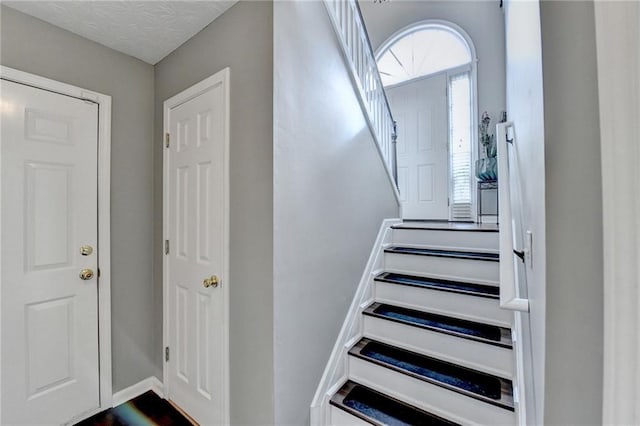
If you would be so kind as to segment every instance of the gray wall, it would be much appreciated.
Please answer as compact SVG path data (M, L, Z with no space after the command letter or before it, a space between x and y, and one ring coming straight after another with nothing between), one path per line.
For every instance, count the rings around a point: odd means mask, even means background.
M159 142L154 145L154 200L155 212L154 271L156 319L155 347L160 351L162 340L161 330L162 308L161 298L162 280L162 143L162 102L203 79L228 66L231 70L230 195L230 343L231 423L241 425L273 423L273 154L273 18L272 2L239 2L155 66L155 140ZM161 358L156 356L155 362L161 366Z
M324 5L320 2L276 2L274 8L274 117L274 290L275 364L275 423L282 426L308 424L310 404L366 263L382 219L398 216L398 205L357 100Z
M151 361L160 351L149 332L157 327L154 318L154 292L158 289L152 285L152 251L153 229L150 219L153 215L152 194L153 165L152 161L153 85L153 66L6 7L1 7L1 49L0 64L112 96L112 164L111 169L112 319L113 386L114 392L134 384L159 372Z
M547 188L546 195L547 239L547 254L545 418L544 423L550 425L577 425L602 424L603 307L602 195L595 31L593 1L562 2L546 1L541 3L545 112L545 153Z
M397 31L411 24L428 19L439 19L446 20L458 25L467 32L473 41L478 59L478 104L479 114L487 110L495 124L501 111L506 109L505 86L505 38L503 14L498 1L393 1L380 4L370 0L359 1L373 48L376 49Z

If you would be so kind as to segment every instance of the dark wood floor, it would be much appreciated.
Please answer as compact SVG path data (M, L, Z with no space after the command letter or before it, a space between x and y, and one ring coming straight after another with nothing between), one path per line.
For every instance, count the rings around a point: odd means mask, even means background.
M79 426L152 426L156 425L161 426L192 426L192 423L187 419L167 401L161 398L151 391L145 393L129 401L118 406L97 414L77 424Z

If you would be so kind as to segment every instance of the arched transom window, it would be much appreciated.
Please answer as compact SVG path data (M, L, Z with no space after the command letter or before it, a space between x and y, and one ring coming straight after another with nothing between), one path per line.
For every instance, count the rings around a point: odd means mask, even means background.
M472 62L472 53L465 39L459 34L446 26L437 24L426 24L415 27L403 34L399 34L391 39L380 51L377 62L383 85L387 86L396 84L449 69L455 68Z

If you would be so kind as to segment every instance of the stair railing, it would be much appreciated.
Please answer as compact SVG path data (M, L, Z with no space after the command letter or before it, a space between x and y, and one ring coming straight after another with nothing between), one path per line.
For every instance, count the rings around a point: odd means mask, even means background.
M396 127L381 80L374 54L359 6L356 0L323 0L341 45L359 101L363 110L367 122L376 141L377 148L393 186L397 201L399 196L397 186Z
M514 128L513 122L506 122L496 124L497 153L498 161L498 193L500 240L500 272L499 276L500 282L500 307L506 309L529 312L529 299L519 298L516 277L515 262L519 261L516 256L524 258L524 254L514 250L514 222L512 214L510 173L509 164L509 144L515 149L514 138L508 140L508 130Z

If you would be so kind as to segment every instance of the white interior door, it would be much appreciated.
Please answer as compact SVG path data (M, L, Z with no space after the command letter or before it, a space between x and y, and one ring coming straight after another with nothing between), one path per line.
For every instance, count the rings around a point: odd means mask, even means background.
M402 206L403 219L430 219L449 220L448 195L449 169L448 146L447 85L446 74L443 73L435 76L396 86L386 90L392 113L398 124L397 158L398 170L398 183Z
M1 80L1 130L2 179L1 188L2 230L1 282L2 288L2 424L19 425L62 424L99 407L97 259L97 159L98 111L97 104L8 81ZM94 276L85 271L84 280L79 276L84 269L94 271Z
M170 146L165 149L165 185L166 190L165 231L169 241L169 250L165 265L168 329L169 359L165 367L168 384L168 397L202 425L228 424L228 378L228 296L227 270L228 242L228 125L229 115L228 68L165 102L165 128L170 135Z

